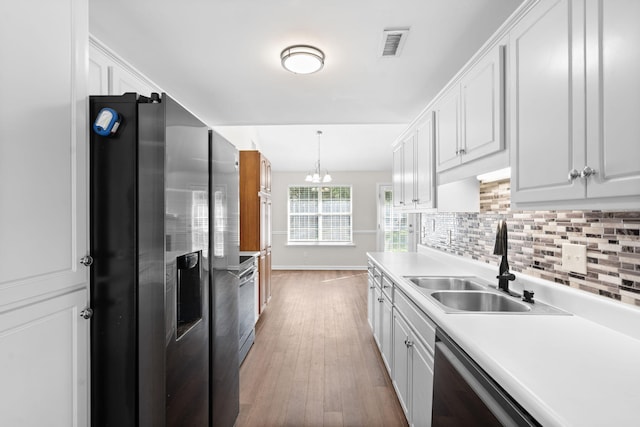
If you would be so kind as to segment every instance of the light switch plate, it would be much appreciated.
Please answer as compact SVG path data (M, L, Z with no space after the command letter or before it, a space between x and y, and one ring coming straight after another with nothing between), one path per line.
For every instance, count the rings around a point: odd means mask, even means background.
M571 271L583 274L587 273L586 245L570 244L562 244L562 268L567 271Z

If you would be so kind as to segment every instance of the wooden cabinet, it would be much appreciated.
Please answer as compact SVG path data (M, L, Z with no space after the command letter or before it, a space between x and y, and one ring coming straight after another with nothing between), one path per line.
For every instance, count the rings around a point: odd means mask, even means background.
M0 259L0 426L89 425L89 321L79 316L88 302L88 269L79 263L88 250L88 117L87 65L88 37L88 2L84 0L36 0L27 2L0 2L0 31L2 67L0 80Z
M504 45L496 45L481 58L460 78L459 82L453 84L435 105L437 158L436 165L438 172L443 171L499 151L505 148L504 139Z
M240 251L260 251L259 264L259 311L262 312L266 306L271 296L271 181L271 164L259 151L253 150L240 151Z
M582 208L638 208L640 204L640 147L636 139L640 129L640 101L637 96L640 86L637 77L640 72L640 56L635 53L640 42L640 30L634 17L640 15L640 3L619 0L582 2L567 0L545 0L536 5L510 32L511 135L512 147L512 205L516 207L561 209Z
M434 154L433 113L429 112L420 118L399 141L393 152L393 183L394 207L413 209L434 208L436 203L435 192L435 183Z

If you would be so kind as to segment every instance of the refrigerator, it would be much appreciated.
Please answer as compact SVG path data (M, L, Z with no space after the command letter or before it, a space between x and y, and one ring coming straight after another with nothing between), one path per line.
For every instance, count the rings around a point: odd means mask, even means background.
M219 318L230 316L237 305L237 294L226 290L237 286L237 274L228 262L238 250L233 228L238 213L236 208L215 209L212 190L226 181L225 204L235 206L232 169L238 161L232 150L224 153L226 158L216 158L223 152L214 146L208 127L165 93L148 97L128 93L121 96L92 96L89 101L92 126L90 141L90 253L92 259L90 283L91 305L91 426L190 426L231 425L217 422L237 417L238 404L230 401L238 396L238 374L237 357L228 357L217 348L237 345L237 336L225 329L231 327ZM225 257L213 257L219 242L213 239L224 240ZM224 212L226 229L214 228L219 212ZM227 387L224 409L218 403L220 386ZM215 375L225 371L223 382ZM215 310L218 306L225 307L222 313Z

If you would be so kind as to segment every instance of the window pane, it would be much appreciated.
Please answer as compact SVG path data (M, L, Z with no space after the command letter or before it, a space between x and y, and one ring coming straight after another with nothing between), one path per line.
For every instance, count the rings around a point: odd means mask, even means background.
M351 215L334 215L330 216L322 216L322 241L338 241L347 242L351 241Z
M289 219L290 223L290 240L318 240L318 216L300 215L291 215Z

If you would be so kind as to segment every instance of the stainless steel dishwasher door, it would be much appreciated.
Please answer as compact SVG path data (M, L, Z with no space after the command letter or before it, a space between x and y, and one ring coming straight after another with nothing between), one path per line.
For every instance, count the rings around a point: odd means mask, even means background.
M439 328L436 333L437 340L435 348L432 426L509 426L541 426L516 402L449 337Z

